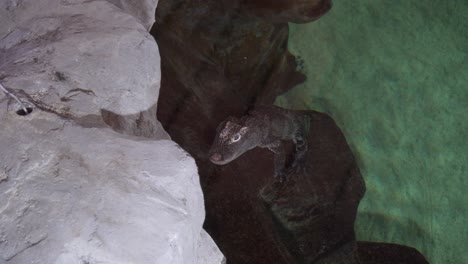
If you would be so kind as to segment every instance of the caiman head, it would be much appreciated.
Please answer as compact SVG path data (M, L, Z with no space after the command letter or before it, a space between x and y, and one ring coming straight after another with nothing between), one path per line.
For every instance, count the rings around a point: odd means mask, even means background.
M230 118L221 123L218 127L215 139L209 151L209 158L212 163L219 165L223 165L228 163L235 159L247 151L255 147L255 138L250 128L244 125L240 119Z

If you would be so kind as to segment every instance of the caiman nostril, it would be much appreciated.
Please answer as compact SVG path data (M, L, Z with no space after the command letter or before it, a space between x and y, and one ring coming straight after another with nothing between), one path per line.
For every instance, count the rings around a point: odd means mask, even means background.
M215 153L211 155L210 159L213 161L220 161L221 159L221 155L219 153Z

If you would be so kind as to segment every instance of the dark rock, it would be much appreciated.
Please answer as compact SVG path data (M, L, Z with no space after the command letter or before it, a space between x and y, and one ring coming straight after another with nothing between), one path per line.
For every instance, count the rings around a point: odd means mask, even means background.
M350 264L354 254L354 223L359 202L365 191L365 185L351 151L343 135L332 119L326 115L311 111L311 123L308 141L309 145L307 156L298 173L294 172L288 175L288 181L284 183L273 182L264 187L261 192L261 197L266 207L272 216L274 225L280 232L283 242L298 263L314 263L323 257L330 258L330 252L335 252L335 259L345 259Z
M156 22L151 32L158 42L161 55L161 68L162 76L158 107L158 118L173 140L178 143L196 159L204 191L207 216L205 226L226 256L230 263L290 263L287 251L278 241L272 226L268 224L270 220L258 198L258 191L272 175L270 154L256 150L245 157L255 157L257 167L249 162L240 161L226 167L216 167L207 160L207 153L214 137L216 126L229 115L242 115L256 103L271 104L277 95L291 88L305 79L303 75L296 72L295 58L287 52L288 27L286 23L275 24L259 17L241 13L239 8L227 8L232 2L225 4L221 1L173 1L161 0L158 5Z
M358 241L357 245L360 262L362 264L427 264L429 263L422 254L415 249L411 247L404 246L395 244L385 243L359 242Z
M159 1L156 22L151 32L157 40L161 55L162 85L158 107L158 117L175 141L181 143L193 156L202 158L206 151L203 146L209 146L213 133L213 129L228 115L245 113L248 108L258 103L271 104L277 95L291 88L306 79L303 75L295 71L295 59L287 52L288 30L288 23L274 24L267 20L241 13L238 8L226 8L234 3L225 4L221 1Z
M229 115L242 115L250 107L257 103L272 103L276 96L303 80L303 76L295 72L295 60L287 51L288 24L275 24L258 16L239 13L239 9L226 9L223 3L215 1L198 2L186 1L160 1L157 13L157 22L152 32L158 42L161 54L162 81L158 106L158 117L173 139L197 159L205 196L207 212L206 227L231 263L290 263L294 261L291 255L280 240L271 219L258 196L259 191L268 181L272 181L272 154L264 150L254 150L227 166L217 167L208 162L206 154L214 137L215 129L219 122ZM354 235L352 225L346 225L347 235L351 240ZM258 10L264 11L262 3L258 2ZM337 235L334 240L343 240L343 235ZM330 149L330 153L337 153L338 149ZM350 221L354 220L355 210Z
M302 171L292 173L286 183L280 183L273 179L273 154L265 149L253 149L227 165L217 166L208 161L207 153L214 138L217 125L228 116L241 116L257 104L271 104L278 95L304 80L304 76L296 72L295 58L287 52L288 30L287 22L308 22L319 17L330 8L332 2L325 0L311 1L217 1L213 0L203 1L161 0L158 5L156 22L151 32L156 39L160 48L162 77L158 106L158 118L172 138L196 159L205 199L206 213L205 228L214 239L230 263L237 264L250 263L260 264L305 263L358 263L359 254L364 254L363 260L372 260L372 248L362 243L357 251L353 226L359 202L365 192L365 186L351 151L343 135L332 119L324 114L311 111L312 121L308 156ZM292 143L287 148L289 155L293 154Z
M247 14L250 13L256 16L264 18L275 23L283 23L287 22L298 23L307 23L316 20L330 10L332 6L332 0L279 0L275 1L263 0L254 0L252 1L245 1L242 6L242 10Z

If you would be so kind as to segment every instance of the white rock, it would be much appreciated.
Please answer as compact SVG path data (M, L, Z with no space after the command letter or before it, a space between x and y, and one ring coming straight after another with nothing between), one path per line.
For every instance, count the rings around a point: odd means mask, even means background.
M137 18L130 16L139 6L135 0L131 5L133 10L122 10L116 6L126 8L129 2L121 1L115 5L105 1L55 0L6 0L0 2L0 82L20 98L35 105L34 111L25 117L16 114L18 105L0 90L0 263L18 264L29 263L80 263L142 263L204 263L222 263L224 258L214 243L202 228L204 217L204 204L195 163L191 157L170 140L156 119L155 112L160 82L159 56L156 43L147 32L154 9L144 12ZM157 1L142 1L141 10L156 5ZM118 133L104 125L111 125Z
M149 111L155 112L160 83L160 59L157 45L153 38L135 18L122 12L115 5L102 1L29 0L19 1L9 0L0 4L10 11L9 15L0 18L15 26L1 36L0 49L0 78L4 86L30 95L32 100L36 105L65 117L72 118L84 124L101 120L101 110L136 120L140 118L140 112L146 117ZM159 123L153 123L140 134L146 136L164 135L165 133ZM120 131L135 135L134 128L120 127Z
M137 1L133 0L107 0L119 7L127 13L138 19L143 26L149 31L155 21L155 11L159 0L141 0Z

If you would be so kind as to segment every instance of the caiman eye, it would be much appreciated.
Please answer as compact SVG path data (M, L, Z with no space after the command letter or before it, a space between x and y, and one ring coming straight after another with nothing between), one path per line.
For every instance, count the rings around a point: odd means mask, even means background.
M232 137L232 142L236 142L240 140L241 136L241 135L237 133L238 134L234 134Z

